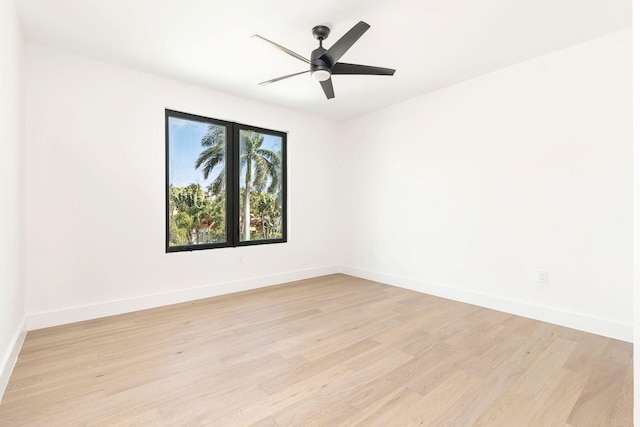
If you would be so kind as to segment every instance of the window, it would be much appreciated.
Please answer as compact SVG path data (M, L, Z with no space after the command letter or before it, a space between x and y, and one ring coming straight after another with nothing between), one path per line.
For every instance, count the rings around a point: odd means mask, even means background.
M166 151L166 252L286 242L286 133L167 110L165 116Z

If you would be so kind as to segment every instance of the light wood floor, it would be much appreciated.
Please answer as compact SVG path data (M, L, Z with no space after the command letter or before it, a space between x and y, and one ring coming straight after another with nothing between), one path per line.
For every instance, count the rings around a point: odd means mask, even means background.
M0 408L0 426L101 426L105 425L212 426L412 426L632 426L632 344L346 276L334 275L290 284L30 332L23 347Z

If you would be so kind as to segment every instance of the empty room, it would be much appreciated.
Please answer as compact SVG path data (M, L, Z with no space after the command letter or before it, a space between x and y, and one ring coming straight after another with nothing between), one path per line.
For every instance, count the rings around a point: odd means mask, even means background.
M330 0L323 3L201 0L0 0L0 426L632 426L634 422L634 335L640 295L634 294L640 239L633 203L640 203L640 157L634 123L640 99L640 37L631 30L640 17L631 0Z

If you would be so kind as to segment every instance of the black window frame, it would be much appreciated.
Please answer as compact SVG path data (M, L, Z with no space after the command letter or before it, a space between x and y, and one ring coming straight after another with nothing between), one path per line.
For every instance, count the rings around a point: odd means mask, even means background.
M261 245L287 242L287 133L270 129L191 114L165 108L165 241L165 250L168 253L234 247ZM169 128L169 121L171 117L226 127L225 158L225 212L226 242L193 244L170 246L170 215L169 211L170 201L169 191L170 187ZM282 238L268 239L241 241L240 236L240 130L245 130L278 137L282 140L281 166L282 204Z

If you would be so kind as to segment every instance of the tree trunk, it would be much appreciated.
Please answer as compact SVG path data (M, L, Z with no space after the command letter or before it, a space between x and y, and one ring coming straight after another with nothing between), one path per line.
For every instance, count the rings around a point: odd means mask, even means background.
M244 213L244 231L243 233L245 242L250 240L250 196L251 174L251 159L249 156L247 159L247 167L245 185L245 190Z
M266 222L264 218L265 217L261 217L261 219L263 230L263 237L264 239L268 239L268 232Z

